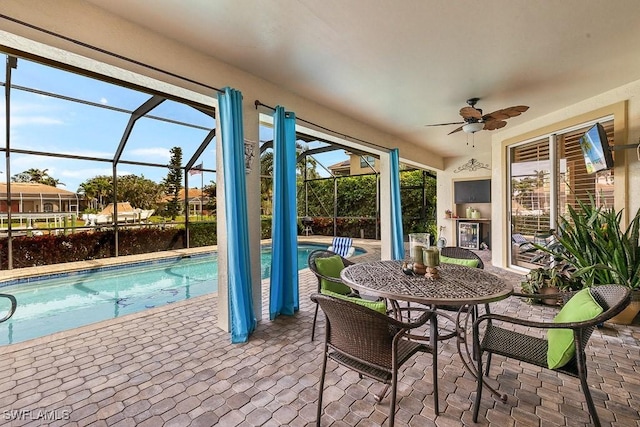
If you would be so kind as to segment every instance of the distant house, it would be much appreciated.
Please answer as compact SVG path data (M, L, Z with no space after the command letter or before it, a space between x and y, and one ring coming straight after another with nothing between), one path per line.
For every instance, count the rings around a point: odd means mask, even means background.
M346 160L341 162L328 166L328 168L332 173L335 176L349 176L350 174L350 165L351 161L350 160Z
M11 212L32 213L56 213L61 212L78 213L81 209L81 198L76 193L63 189L38 183L30 183L11 183ZM8 206L7 183L0 183L0 212L8 212Z
M349 159L327 167L332 172L334 176L343 176L358 175L372 173L379 171L379 159L369 155L363 156L356 154L348 153L350 157ZM373 169L370 167L373 166Z
M206 206L210 201L210 197L199 188L189 188L187 192L187 196L189 208L189 215L200 215L204 210L204 214L209 214L206 210ZM184 210L185 189L181 189L178 196L182 210ZM159 204L162 206L166 204L171 198L171 196L164 196Z

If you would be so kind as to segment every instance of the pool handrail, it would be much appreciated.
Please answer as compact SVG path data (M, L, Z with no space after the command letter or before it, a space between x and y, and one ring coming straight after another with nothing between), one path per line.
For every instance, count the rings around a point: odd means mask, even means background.
M0 297L6 298L10 300L11 302L11 308L8 313L4 318L0 319L0 323L1 323L11 318L15 312L17 308L17 302L16 298L12 295L8 294L0 293Z

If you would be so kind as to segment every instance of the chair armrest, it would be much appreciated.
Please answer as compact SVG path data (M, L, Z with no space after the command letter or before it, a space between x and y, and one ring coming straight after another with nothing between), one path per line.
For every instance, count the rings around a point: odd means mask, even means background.
M402 327L406 329L414 329L418 327L422 326L431 319L435 312L433 309L421 308L416 309L411 307L398 307L393 310L395 316L399 315L402 320L402 315L397 312L404 311L424 311L416 320L404 322L405 321L397 320L398 316L394 319L399 325L403 325Z
M564 323L531 321L493 313L489 313L481 316L475 321L473 326L474 328L479 327L480 323L491 320L495 320L511 324L540 329L578 329L585 328L596 325L603 322L603 320L599 318L603 316L601 315L596 317L596 318L579 322L568 322Z
M512 316L499 315L501 314L488 313L490 314L485 314L477 318L474 322L473 328L479 327L481 323L486 321L493 320L499 321L511 324L541 329L554 328L558 327L559 323L533 321L511 317ZM564 327L567 328L566 324Z
M414 329L424 325L425 323L429 321L434 314L434 312L429 310L430 311L426 311L415 321L407 324L407 329Z
M331 282L344 284L344 283L340 277L333 277L327 276L322 274L317 271L314 271L314 273L319 279L323 279Z

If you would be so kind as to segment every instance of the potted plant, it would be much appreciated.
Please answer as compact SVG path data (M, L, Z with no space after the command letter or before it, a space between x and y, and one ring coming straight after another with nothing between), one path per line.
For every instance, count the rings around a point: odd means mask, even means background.
M574 269L569 265L564 264L532 269L521 283L521 288L523 293L534 294L553 294L580 289L582 286L581 278L573 276ZM549 305L556 305L561 302L558 298L541 299L542 303ZM535 302L532 298L529 302Z
M575 268L575 276L581 277L585 286L592 286L602 284L620 284L633 290L632 303L623 318L630 317L629 324L640 310L640 208L624 230L622 226L622 211L617 212L613 209L596 206L594 199L591 196L589 203L579 201L580 211L569 207L568 217L560 217L558 230L553 233L556 245L546 247L535 245L539 249L551 255L551 257ZM613 321L618 322L620 318Z

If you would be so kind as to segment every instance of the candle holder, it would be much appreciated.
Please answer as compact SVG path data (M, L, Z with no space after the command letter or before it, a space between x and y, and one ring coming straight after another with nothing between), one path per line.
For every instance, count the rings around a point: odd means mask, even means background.
M428 267L427 265L425 273L425 277L429 278L430 279L437 279L440 277L439 274L437 267Z
M430 247L430 233L409 233L409 256L413 263L423 263L423 250Z
M423 260L424 264L428 267L437 267L440 263L440 254L438 248L425 248L423 251Z
M423 275L427 272L426 267L424 264L415 262L414 264L413 262L413 269L414 273L419 275Z

